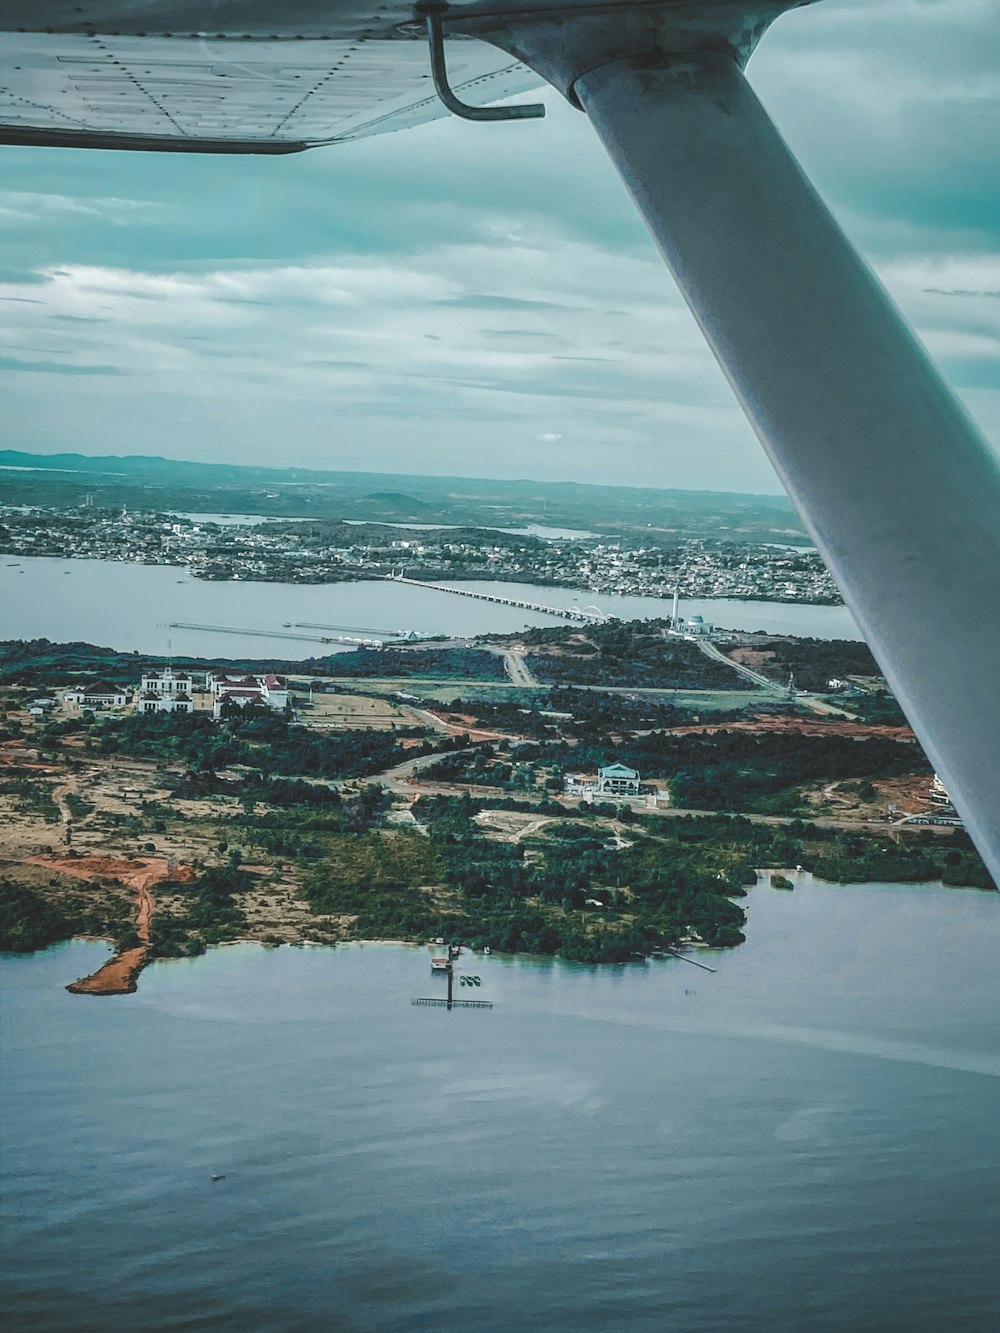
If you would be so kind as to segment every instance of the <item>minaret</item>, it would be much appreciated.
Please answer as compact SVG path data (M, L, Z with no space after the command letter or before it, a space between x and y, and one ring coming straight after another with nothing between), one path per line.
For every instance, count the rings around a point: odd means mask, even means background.
M679 618L679 584L677 584L674 591L671 618L671 628L676 628L677 622Z

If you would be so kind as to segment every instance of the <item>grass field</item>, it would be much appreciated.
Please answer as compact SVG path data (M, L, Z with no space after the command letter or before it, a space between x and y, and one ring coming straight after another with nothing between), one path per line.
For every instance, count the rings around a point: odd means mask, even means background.
M388 731L396 728L426 725L426 719L405 706L374 692L332 695L315 694L312 706L298 699L296 706L302 721L309 726L326 729L366 729Z
M515 686L508 682L488 682L423 679L402 681L398 680L366 680L359 689L355 680L349 683L360 694L378 697L391 696L400 692L416 696L422 699L447 703L457 698L490 702L514 702L526 706L536 703L547 695L549 687L527 688ZM401 703L400 708L405 710L406 705Z

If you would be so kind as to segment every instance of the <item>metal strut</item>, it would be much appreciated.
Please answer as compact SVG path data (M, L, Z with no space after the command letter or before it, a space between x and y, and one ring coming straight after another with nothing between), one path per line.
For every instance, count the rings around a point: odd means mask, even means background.
M500 121L544 118L546 108L540 103L519 104L500 107L483 107L467 104L458 98L449 84L445 56L442 16L449 7L445 0L422 0L414 6L415 11L425 19L430 51L432 74L436 91L441 102L453 114L471 121Z

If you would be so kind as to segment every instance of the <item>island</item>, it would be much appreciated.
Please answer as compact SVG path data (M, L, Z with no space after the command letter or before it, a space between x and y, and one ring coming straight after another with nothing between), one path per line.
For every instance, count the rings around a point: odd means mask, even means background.
M679 949L736 947L744 940L746 890L767 875L775 887L793 887L782 871L795 866L832 881L942 882L981 889L995 888L911 731L860 646L772 638L704 654L697 643L645 621L529 632L456 646L426 645L334 653L304 662L168 660L80 644L12 640L0 646L0 949L23 952L78 935L109 939L115 958L90 979L66 978L71 990L92 995L129 992L147 964L242 939L273 946L366 939L456 939L468 948L552 955L587 963L624 963ZM790 660L804 679L820 680L836 666L846 684L822 694L790 692L778 683ZM751 650L756 687L738 668Z

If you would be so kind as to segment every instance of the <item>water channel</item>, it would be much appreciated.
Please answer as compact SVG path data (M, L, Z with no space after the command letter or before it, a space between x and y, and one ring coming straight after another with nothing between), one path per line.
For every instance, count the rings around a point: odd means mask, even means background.
M198 580L176 567L85 559L0 557L0 639L45 637L55 641L83 641L129 651L190 654L205 657L304 658L325 655L331 648L290 638L290 634L323 634L314 630L282 630L285 622L306 622L386 630L413 629L432 634L458 637L517 631L527 624L552 626L561 622L547 615L384 581L313 585ZM832 638L860 638L847 608L725 600L685 600L684 612L729 627ZM670 601L658 598L595 594L585 589L550 588L526 584L470 582L460 586L559 607L597 605L603 612L626 619L669 615ZM168 628L172 620L267 632L256 636Z

